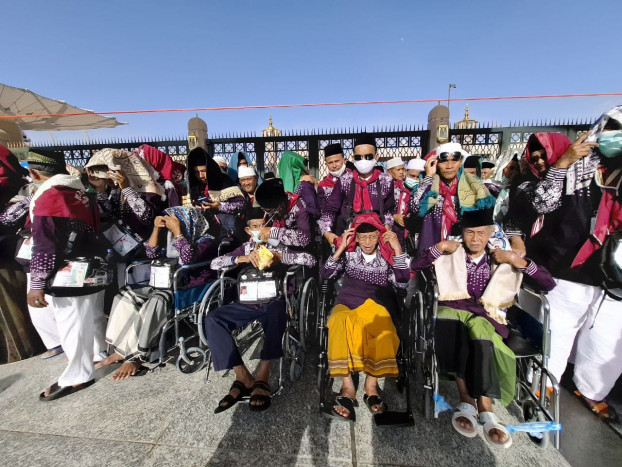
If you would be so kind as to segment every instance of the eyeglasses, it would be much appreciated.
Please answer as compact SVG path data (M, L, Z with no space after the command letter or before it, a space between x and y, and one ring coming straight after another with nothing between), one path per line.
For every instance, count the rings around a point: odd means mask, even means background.
M355 161L359 161L363 159L363 158L368 161L374 160L375 159L375 155L370 153L371 154L359 155L355 154L353 157Z
M452 153L448 152L443 152L437 155L437 158L438 162L456 161L460 161L461 160L463 156L461 152L457 151Z

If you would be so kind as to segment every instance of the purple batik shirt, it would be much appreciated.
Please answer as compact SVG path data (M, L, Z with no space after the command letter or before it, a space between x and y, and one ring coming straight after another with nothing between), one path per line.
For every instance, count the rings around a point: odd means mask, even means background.
M33 195L30 195L17 202L9 205L0 214L0 232L14 232L23 227L27 216L29 212L30 201L31 201Z
M304 247L310 244L311 236L311 225L305 201L300 197L296 203L286 215L284 219L275 218L273 221L279 220L284 221L285 226L278 227L272 226L270 230L269 238L279 240L283 245L293 247ZM293 194L288 192L288 199L291 200Z
M101 218L102 222L115 222L120 219L124 225L128 227L132 233L136 233L144 239L148 238L152 230L154 218L160 214L163 208L161 195L153 193L144 193L140 194L132 188L129 187L122 190L114 189L109 193L97 193L97 200L100 210ZM121 205L122 197L126 199Z
M507 326L497 322L488 316L480 300L490 280L492 273L492 256L487 252L478 263L465 253L465 259L467 267L467 289L470 299L455 300L439 302L439 305L470 312L485 318L494 326L496 331L504 338L508 338L509 332ZM528 275L540 290L551 291L556 285L551 275L545 268L537 266L533 261L526 259L528 265L524 268L517 268L524 274ZM435 260L444 254L434 245L411 262L411 267L413 271L425 270L431 268Z
M44 290L46 286L46 281L52 274L65 258L65 252L71 232L91 234L95 232L94 228L83 221L66 218L45 216L33 216L31 227L33 243L32 256L29 267L31 276L30 288L34 290ZM74 254L79 251L85 251L86 246L74 244L73 249ZM84 240L84 236L78 235L78 239Z
M239 195L220 202L219 212L229 214L240 214L245 213L248 208L250 207L249 204L250 199L246 198L242 195Z
M320 209L317 194L314 186L309 182L304 181L299 184L294 193L301 196L305 203L307 211L309 215L316 219L320 217Z
M439 193L436 204L423 218L421 230L419 235L417 251L420 254L432 246L441 241L442 219L444 197ZM433 177L426 176L411 197L409 205L409 210L412 216L419 216L420 209L422 201L427 193L431 190ZM461 223L461 212L457 195L452 197L453 204L458 220L457 224Z
M353 205L356 184L353 184L353 177L352 173L346 172L340 177L326 202L325 207L318 222L322 235L332 230L336 218L339 214L344 219L348 219L350 212L349 206ZM395 205L393 178L387 174L381 173L379 177L380 194L377 189L378 185L376 182L367 185L373 210L379 213L381 202L383 207L384 217L381 221L386 225L392 226L394 221L393 217Z
M281 253L281 263L285 265L298 265L312 267L316 264L315 258L307 252L295 251L289 249L282 245L275 247L268 245L264 245L269 251ZM222 256L215 258L210 265L213 270L219 270L225 267L230 266L235 264L235 259L240 256L248 256L258 245L251 241L243 244L235 250Z
M388 309L395 303L393 287L406 288L410 277L410 272L408 268L408 257L405 253L393 257L393 267L381 256L380 251L376 251L376 255L370 262L366 261L361 249L357 246L354 252L344 252L338 260L329 257L323 267L321 275L323 279L336 279L345 269L345 276L343 284L334 304L341 304L351 309L359 307L369 298Z

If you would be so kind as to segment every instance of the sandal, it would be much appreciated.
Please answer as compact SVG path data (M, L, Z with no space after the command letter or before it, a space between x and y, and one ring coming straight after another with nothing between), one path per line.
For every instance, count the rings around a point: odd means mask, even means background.
M271 403L271 395L269 396L257 394L251 394L249 402L249 409L252 411L256 411L258 412L266 410L270 407ZM263 381L255 381L255 382L251 389L251 393L256 389L260 389L271 393L271 389L267 383ZM263 402L259 405L253 405L252 402Z
M41 355L39 359L46 360L47 360L57 356L63 353L64 353L64 351L60 345L48 350Z
M619 421L619 418L613 407L611 406L604 400L592 406L588 402L579 390L575 390L574 393L584 405L592 411L596 415L602 420L606 422L613 422L615 423Z
M339 420L352 423L356 422L356 414L354 409L355 401L349 397L342 395L338 395L334 400L333 406L331 410L331 416ZM339 406L344 408L348 411L348 415L344 416L339 413L335 410L335 406Z
M95 379L79 384L75 386L60 387L57 382L51 385L49 389L49 394L45 397L45 391L40 394L39 399L41 401L46 402L59 399L79 391L83 389L87 388L95 383Z
M468 438L472 438L477 436L479 427L477 418L478 412L476 408L471 404L464 402L460 402L457 406L452 418L452 427L460 434ZM457 420L459 418L466 418L471 424L473 429L469 430L461 426Z
M364 394L363 399L372 415L380 414L388 410L387 403L383 402L379 395L370 395ZM381 409L377 411L374 411L373 408L375 406L381 406Z
M483 423L484 436L490 444L496 447L507 449L512 445L512 440L511 436L509 432L499 421L498 417L492 412L480 412L479 417L480 423ZM507 435L507 440L504 442L493 441L490 435L490 431L494 429L502 432Z
M251 390L244 385L241 381L235 380L230 387L230 391L234 389L238 389L239 393L235 398L229 394L228 394L219 402L218 406L214 411L215 415L216 414L220 413L230 408L250 394ZM225 405L221 405L224 403Z

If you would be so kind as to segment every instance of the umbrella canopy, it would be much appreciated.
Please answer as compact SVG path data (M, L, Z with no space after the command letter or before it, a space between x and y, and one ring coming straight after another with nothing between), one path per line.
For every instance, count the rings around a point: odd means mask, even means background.
M47 131L60 130L83 130L103 128L112 128L126 123L117 121L114 117L101 116L92 111L72 106L61 100L52 99L41 96L29 90L0 84L0 116L21 115L40 115L82 113L89 112L85 115L23 118L8 119L18 125L21 130Z

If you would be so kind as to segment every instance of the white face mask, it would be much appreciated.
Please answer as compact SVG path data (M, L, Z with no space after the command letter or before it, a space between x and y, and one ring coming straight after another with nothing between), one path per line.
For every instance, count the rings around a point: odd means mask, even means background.
M329 172L332 176L337 178L339 177L345 172L346 168L345 163L339 170L335 171L329 171Z
M260 230L252 230L250 231L253 238L253 241L258 244L262 244L263 242L263 240L259 237L260 233Z
M374 168L376 164L376 160L375 159L370 161L369 160L365 160L355 161L354 164L357 170L360 174L367 174L371 172Z

